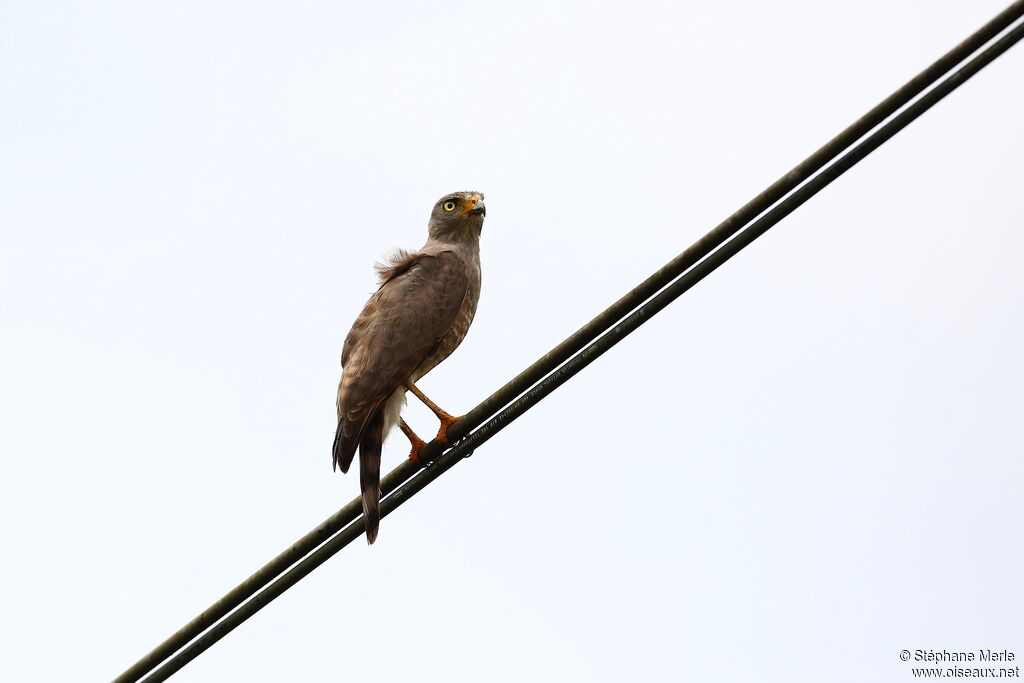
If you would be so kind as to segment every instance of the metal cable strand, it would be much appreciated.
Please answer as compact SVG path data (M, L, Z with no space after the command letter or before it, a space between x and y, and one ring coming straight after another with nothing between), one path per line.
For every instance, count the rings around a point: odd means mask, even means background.
M784 217L1021 39L1024 25L1019 26L761 218L719 250L714 251L742 227L828 163L855 141L894 113L964 59L1024 14L1024 0L1020 0L892 95L625 296L476 407L448 431L452 439L461 441L438 458L444 446L434 440L422 451L424 459L437 459L422 471L407 460L382 480L382 518L503 428ZM115 683L136 681L209 628L211 629L144 680L159 681L167 678L362 533L361 507L358 499L352 501L274 559L115 679ZM620 323L621 318L670 283L667 288ZM266 589L233 613L230 612L266 585ZM610 331L573 358L575 353L613 326ZM541 383L506 408L501 409L543 378ZM495 417L471 434L469 432L497 413ZM674 282L675 278L699 262L697 266ZM287 574L280 575L297 562Z

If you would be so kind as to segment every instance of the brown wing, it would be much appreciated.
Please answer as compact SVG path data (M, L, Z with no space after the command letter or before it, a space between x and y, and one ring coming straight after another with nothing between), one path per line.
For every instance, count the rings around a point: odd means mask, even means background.
M408 258L369 300L346 338L342 356L343 374L339 385L337 402L339 423L334 446L334 464L347 472L364 426L376 413L385 399L406 380L434 349L452 325L468 291L469 279L463 262L452 252L442 252L436 255L419 254Z

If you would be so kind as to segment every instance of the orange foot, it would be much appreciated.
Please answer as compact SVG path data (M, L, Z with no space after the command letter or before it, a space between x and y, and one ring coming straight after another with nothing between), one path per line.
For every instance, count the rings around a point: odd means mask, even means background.
M400 428L410 441L411 445L411 450L408 458L415 464L420 465L419 455L421 451L426 444L423 440L418 437L402 418L399 423Z
M440 442L446 444L448 443L447 432L448 428L450 427L461 419L461 417L456 417L442 411L437 414L441 424L440 428L435 438Z
M441 425L436 437L439 442L448 444L447 433L448 428L462 418L453 416L442 409L427 397L411 381L407 380L402 384L406 389L410 391L419 399L437 416L440 421Z

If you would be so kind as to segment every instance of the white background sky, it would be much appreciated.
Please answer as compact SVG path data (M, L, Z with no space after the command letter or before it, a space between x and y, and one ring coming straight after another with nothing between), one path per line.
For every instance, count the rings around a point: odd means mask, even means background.
M43 3L6 0L0 8L0 366L2 679L16 681L107 680L358 493L358 477L330 471L340 343L373 286L371 263L393 246L419 247L431 204L449 190L486 191L483 300L467 342L421 386L447 410L463 413L1004 7L1007 0L866 2L536 3ZM180 673L179 681L470 681L489 680L912 681L899 650L1007 648L1024 658L1022 399L1024 331L1021 213L1024 50L1020 45L382 524L377 545L353 544ZM385 470L404 458L407 444L396 431L385 450ZM425 436L436 424L418 405L407 416Z

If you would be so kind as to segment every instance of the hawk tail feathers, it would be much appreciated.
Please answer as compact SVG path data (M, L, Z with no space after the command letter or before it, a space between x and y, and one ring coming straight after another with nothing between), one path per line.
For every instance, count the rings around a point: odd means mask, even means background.
M358 441L358 436L345 433L346 422L342 419L339 419L333 444L332 454L333 456L333 470L340 468L343 473L347 472L352 462Z
M377 536L380 517L379 509L380 491L380 471L381 457L384 433L384 416L382 410L365 426L360 441L360 479L363 511L366 522L366 535L369 544L373 544Z

